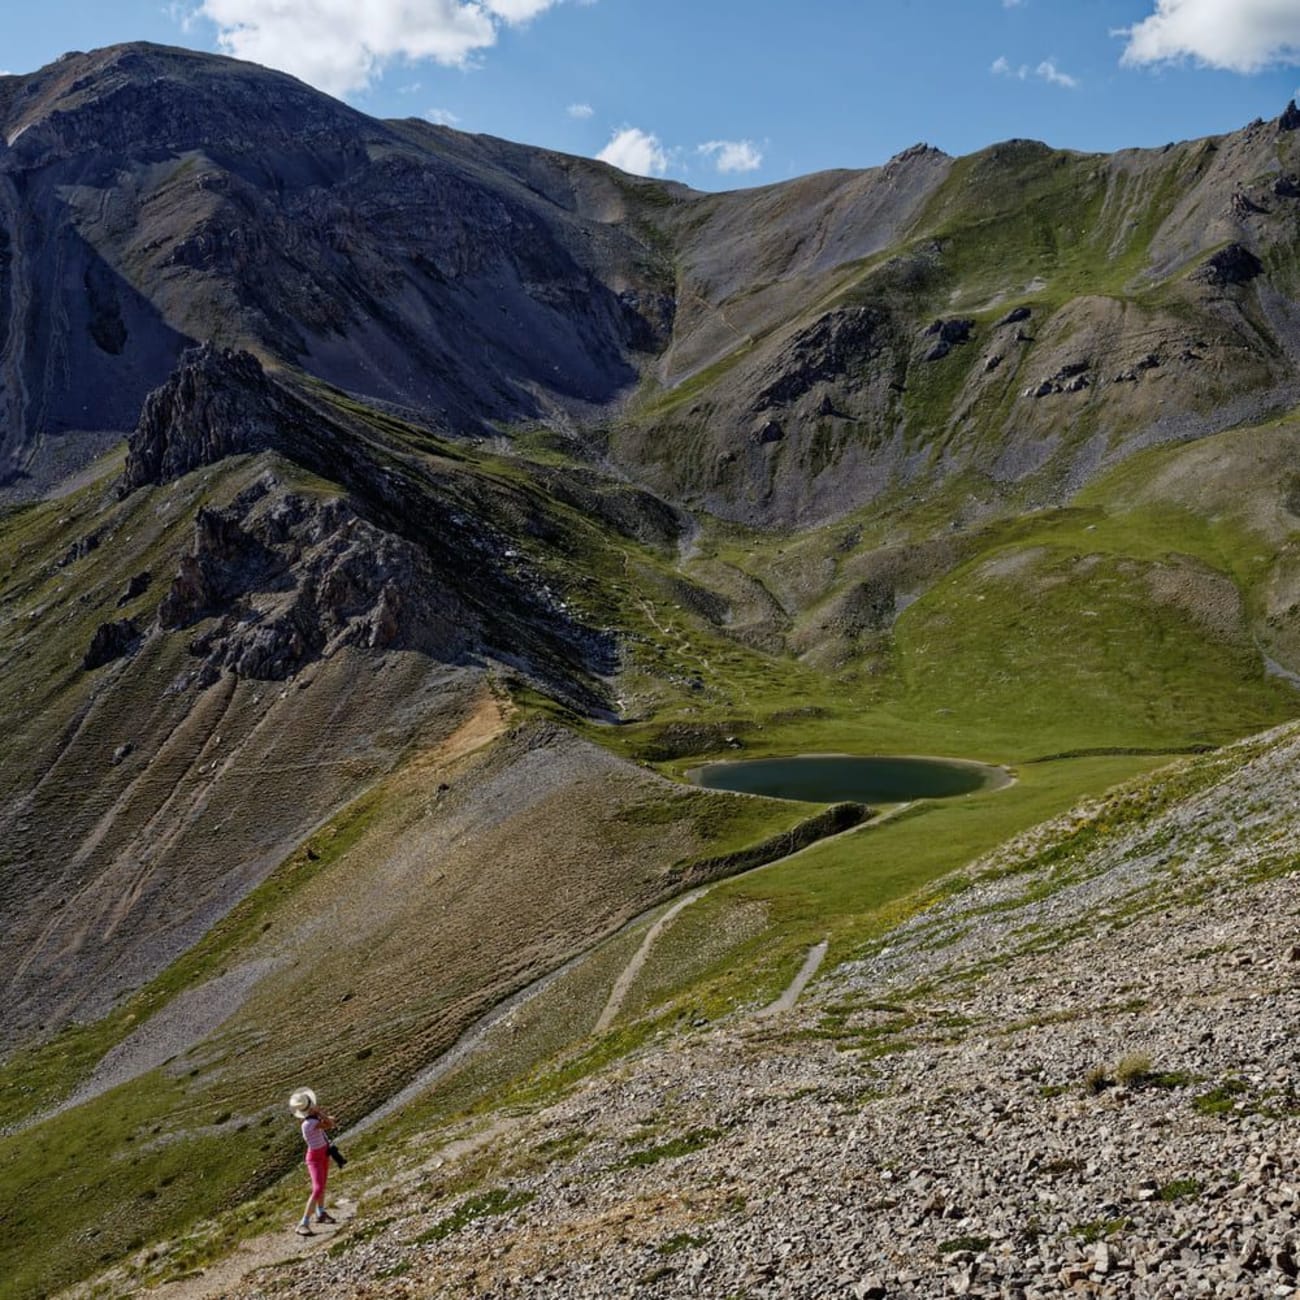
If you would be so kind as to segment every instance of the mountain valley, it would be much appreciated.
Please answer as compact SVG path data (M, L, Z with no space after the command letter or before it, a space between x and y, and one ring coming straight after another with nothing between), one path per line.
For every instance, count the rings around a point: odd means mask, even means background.
M139 44L69 55L31 76L0 76L0 976L0 1295L516 1295L1279 1295L1295 1276L1292 1055L1296 724L1300 706L1300 113L1163 149L1085 156L1018 139L960 159L919 144L879 167L718 194L420 121L374 120L282 74L220 57ZM942 755L1006 768L1007 788L950 800L818 805L705 790L687 778L702 761L804 754ZM282 1100L307 1081L343 1119L349 1217L329 1242L280 1243L301 1194L298 1139Z

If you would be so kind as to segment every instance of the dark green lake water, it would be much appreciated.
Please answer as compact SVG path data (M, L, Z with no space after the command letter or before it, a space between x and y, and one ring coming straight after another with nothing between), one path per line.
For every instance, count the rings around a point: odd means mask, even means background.
M898 803L919 798L948 798L1006 785L1008 778L1003 770L976 764L924 758L826 756L803 756L799 757L711 763L693 771L690 778L706 788L816 802Z

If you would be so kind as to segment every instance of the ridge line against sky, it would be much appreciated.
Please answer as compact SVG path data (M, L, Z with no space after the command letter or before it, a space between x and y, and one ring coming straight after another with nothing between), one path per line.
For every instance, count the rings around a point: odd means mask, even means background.
M101 0L49 0L8 14L0 67L28 72L68 49L146 39L225 53L283 70L378 117L422 116L433 122L599 158L639 175L671 176L708 189L767 182L823 168L877 164L920 138L956 154L1012 137L1037 137L1062 147L1104 150L1226 131L1280 111L1300 80L1300 0L935 0L748 0L744 7L723 0L248 0Z

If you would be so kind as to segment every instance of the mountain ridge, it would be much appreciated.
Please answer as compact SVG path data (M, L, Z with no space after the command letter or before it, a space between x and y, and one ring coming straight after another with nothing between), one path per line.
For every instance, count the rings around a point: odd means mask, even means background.
M958 160L917 145L876 168L827 172L754 189L705 194L668 181L628 177L605 164L417 122L372 120L285 76L226 59L156 46L127 45L65 59L17 81L1 110L7 143L0 173L25 178L22 202L9 181L4 228L60 231L9 254L11 289L0 315L13 321L0 345L9 475L31 474L35 445L97 424L122 432L189 342L213 338L411 412L449 433L493 438L529 422L586 428L618 468L682 504L769 527L827 520L914 482L974 470L997 498L1030 480L1051 496L1091 472L1090 427L1109 426L1139 447L1155 422L1142 371L1127 389L1113 383L1164 338L1184 357L1206 330L1211 351L1164 400L1181 416L1241 396L1252 418L1285 406L1300 355L1291 260L1269 254L1294 232L1294 201L1272 190L1300 165L1283 120L1159 149L1088 155L1012 140ZM772 400L774 382L807 366L800 334L842 303L865 303L882 314L876 341L805 384L799 399ZM1195 288L1185 272L1235 240L1269 262L1255 282ZM1031 305L1049 330L1008 353L991 331L998 300ZM924 328L944 316L971 320L976 343L931 359ZM1064 406L1027 395L1085 360L1087 393ZM1046 233L1072 211L1094 223L1087 253ZM115 398L106 408L74 403L63 377L74 372ZM1011 485L986 446L1025 442ZM1254 373L1236 363L1226 392L1218 358L1245 349ZM995 269L1017 254L1027 262L1019 285ZM84 297L58 288L70 276L84 280ZM1095 343L1057 343L1084 327ZM1005 207L1027 196L1027 223Z

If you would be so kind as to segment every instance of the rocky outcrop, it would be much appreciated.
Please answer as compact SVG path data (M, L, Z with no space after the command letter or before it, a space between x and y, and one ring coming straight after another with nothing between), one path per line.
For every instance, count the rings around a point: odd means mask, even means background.
M206 346L187 353L172 378L148 399L130 443L127 468L118 489L123 495L235 454L271 451L340 487L342 498L320 500L284 490L273 475L256 482L226 509L202 508L195 519L195 540L158 608L158 626L172 632L215 618L192 642L206 684L227 668L244 676L280 679L347 643L372 648L412 648L454 662L471 653L507 659L532 680L582 708L604 708L604 696L591 682L612 672L618 653L615 635L582 625L563 596L520 554L519 538L562 540L570 527L554 515L556 500L611 521L627 534L661 546L673 543L683 525L676 511L637 489L564 468L548 472L549 494L449 468L449 461L413 458L403 444L384 441L385 426L270 374L249 354Z
M102 623L96 630L82 661L84 670L91 671L128 654L136 647L141 638L141 632L133 620L127 619Z
M1090 387L1092 382L1090 374L1092 363L1087 359L1080 359L1064 364L1054 375L1025 391L1025 396L1039 399L1056 394L1081 392Z
M265 449L275 444L274 398L260 362L248 352L219 348L209 343L185 352L168 382L147 397L135 430L128 439L128 454L120 489L123 495L143 485L169 481L205 464L211 464L232 455Z
M1234 243L1214 254L1195 273L1194 278L1206 284L1220 287L1248 283L1263 273L1263 264L1255 254L1239 243Z
M924 332L925 336L937 340L926 353L924 359L931 362L943 359L950 353L953 347L969 341L975 326L975 321L964 319L940 319L934 321Z
M363 520L341 498L318 499L282 490L274 480L263 479L225 510L203 509L196 518L194 548L186 555L158 612L159 627L171 631L205 623L190 642L190 653L201 662L189 680L208 686L226 669L248 679L283 680L348 644L371 650L416 649L448 662L458 660L472 648L482 632L478 622L418 547Z
M126 588L117 603L119 608L125 606L145 593L151 584L152 576L149 571L142 571L133 575L129 580Z
M1284 132L1300 130L1300 108L1297 108L1296 102L1292 100L1288 104L1279 120L1279 129Z
M829 312L793 337L778 361L779 374L760 389L755 406L759 410L795 401L820 383L853 378L855 371L864 367L883 352L888 340L888 316L874 307L852 307Z

